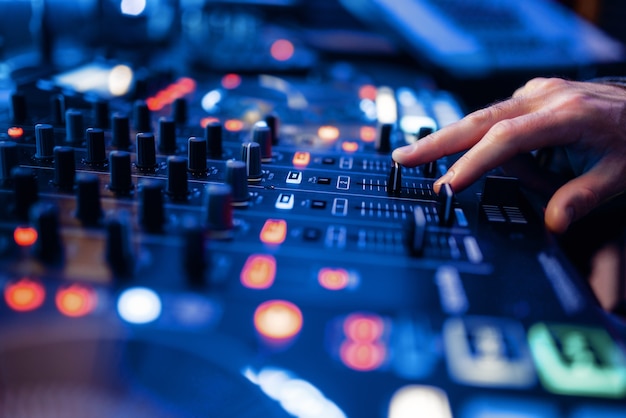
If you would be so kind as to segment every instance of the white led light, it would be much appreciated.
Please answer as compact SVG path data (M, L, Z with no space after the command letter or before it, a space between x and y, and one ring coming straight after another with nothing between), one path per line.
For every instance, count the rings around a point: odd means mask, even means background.
M118 313L122 319L130 323L137 324L143 324L151 322L155 320L160 316L162 309L162 304L158 295L150 289L141 287L134 287L126 290L120 294L117 305Z

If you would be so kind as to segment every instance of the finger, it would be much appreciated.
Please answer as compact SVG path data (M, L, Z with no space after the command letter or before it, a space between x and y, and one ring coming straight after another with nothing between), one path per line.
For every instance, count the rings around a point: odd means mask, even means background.
M626 186L624 178L625 170L620 162L615 161L614 156L602 160L586 173L568 182L558 189L547 204L545 212L545 221L547 228L557 233L565 232L572 222L584 216L603 202L623 191Z
M468 115L464 118L433 133L411 144L393 151L392 158L399 163L406 166L414 166L433 161L442 157L460 152L469 149L479 141L489 130L495 124L502 120L513 118L523 114L529 111L529 103L517 99L511 99L495 104L487 108L479 110Z
M574 137L566 134L573 124L563 123L562 117L546 110L523 115L518 117L499 121L468 151L455 162L444 176L435 182L434 188L437 192L441 183L449 183L455 191L461 191L479 178L486 172L501 165L517 154L532 151L547 145L556 145L572 141Z

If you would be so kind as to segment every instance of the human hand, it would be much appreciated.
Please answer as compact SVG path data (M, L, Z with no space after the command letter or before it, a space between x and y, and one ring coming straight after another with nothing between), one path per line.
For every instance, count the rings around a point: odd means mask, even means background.
M456 192L463 190L489 170L498 167L518 154L553 146L564 146L573 165L580 167L579 175L558 188L549 200L545 210L545 224L551 230L558 233L566 231L570 224L613 196L626 190L626 89L617 86L590 82L568 81L556 78L535 78L517 90L510 99L469 114L465 118L411 144L394 150L391 158L403 165L414 166L467 150L433 186L437 193L442 183L449 183Z

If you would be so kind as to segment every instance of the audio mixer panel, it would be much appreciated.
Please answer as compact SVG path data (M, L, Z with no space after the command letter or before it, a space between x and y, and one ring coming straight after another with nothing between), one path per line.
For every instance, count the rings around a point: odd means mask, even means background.
M626 355L621 325L600 309L591 293L543 227L540 213L513 178L494 172L459 194L445 184L437 195L432 184L450 166L447 158L410 169L391 161L391 150L463 117L462 105L448 92L363 78L351 80L294 76L190 74L146 77L128 66L96 63L73 70L17 81L0 113L0 283L2 290L0 416L38 416L52 410L57 416L384 417L476 417L499 416L594 418L626 416Z

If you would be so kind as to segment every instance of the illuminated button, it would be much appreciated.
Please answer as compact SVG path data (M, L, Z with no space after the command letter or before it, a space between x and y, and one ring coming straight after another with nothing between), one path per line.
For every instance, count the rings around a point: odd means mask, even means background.
M318 281L321 286L329 290L339 290L343 289L347 287L350 281L350 275L348 271L340 268L336 269L326 267L319 270L318 275Z
M346 152L355 152L358 150L359 146L358 142L346 141L342 143L342 150Z
M270 53L273 58L278 61L286 61L290 59L294 55L295 49L293 43L288 40L284 39L278 39L272 43L270 49Z
M364 343L352 341L344 341L340 348L340 355L341 359L345 365L354 370L361 371L369 371L377 369L383 364L386 358L386 349L385 345L377 343Z
M137 324L144 324L152 322L160 316L162 309L162 305L161 300L157 294L150 289L141 287L130 288L121 293L118 299L117 306L117 311L121 318L130 323Z
M19 312L24 312L36 310L43 305L46 293L42 284L37 281L27 278L23 278L15 282L9 283L5 286L4 294L5 300L8 306L12 309Z
M260 239L263 243L268 244L280 244L284 242L286 238L287 232L287 224L285 220L279 219L267 219L261 231L260 235Z
M241 283L246 287L254 289L267 289L273 284L276 272L276 261L274 257L270 255L254 254L248 257L242 269L240 276Z
M238 74L230 73L225 75L224 75L221 80L221 85L226 89L234 89L240 86L242 79Z
M528 339L541 382L548 391L560 394L578 396L591 396L615 398L623 398L626 394L626 359L624 355L605 330L598 328L567 325L538 323L532 326L528 333Z
M436 387L417 385L407 385L397 390L391 398L387 418L423 417L434 418L452 418L452 414L449 402L446 393L442 390Z
M14 239L17 245L24 247L33 246L36 242L38 237L37 230L32 227L16 227L14 231Z
M340 135L340 132L338 128L334 126L323 126L318 129L318 135L321 140L325 142L332 142L338 139Z
M293 194L289 194L281 193L278 197L276 201L275 206L277 209L282 209L289 210L293 209L294 205L294 196Z
M77 284L75 284L58 290L56 295L55 302L58 310L64 315L71 317L81 317L93 312L97 301L96 294L92 288Z
M444 325L444 341L448 370L452 379L460 383L478 386L526 388L532 386L536 380L532 360L525 339L524 331L520 324L514 321L496 318L480 317L466 317L462 319L455 318L449 319Z
M290 171L287 176L286 181L286 183L291 184L301 184L302 180L302 172L296 171Z
M360 128L360 139L364 142L368 142L368 143L376 141L377 136L377 132L375 128L371 126L364 126Z
M14 139L21 138L24 133L24 132L23 128L19 127L9 127L7 131L8 136Z
M271 340L289 340L296 336L302 329L303 321L303 317L299 308L291 302L280 300L272 300L263 303L255 310L254 317L254 324L256 329L260 335Z
M344 321L344 325L343 326L345 335L351 340L359 342L375 342L383 336L384 330L384 321L380 316L372 314L355 313L347 316Z
M293 157L292 161L294 165L299 166L307 166L310 162L310 154L307 152L296 152Z
M244 124L241 120L235 119L229 119L231 120L226 120L224 123L224 129L225 129L230 132L238 132L242 130L244 126Z

